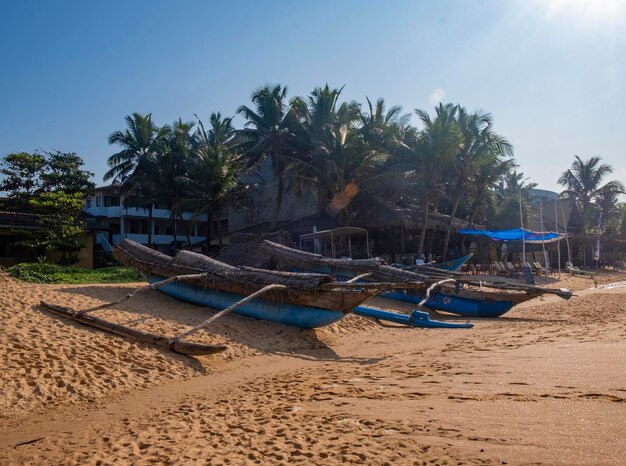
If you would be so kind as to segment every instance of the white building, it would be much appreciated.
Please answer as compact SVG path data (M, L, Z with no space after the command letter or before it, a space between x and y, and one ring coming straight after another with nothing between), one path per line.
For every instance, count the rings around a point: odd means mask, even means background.
M95 188L94 193L87 197L85 210L88 215L95 218L96 223L103 228L96 235L96 242L107 252L111 250L111 245L116 244L125 239L129 239L145 245L149 245L149 232L153 233L151 240L153 248L169 253L175 238L180 244L189 242L193 244L205 241L207 229L206 215L194 219L191 213L185 213L174 222L171 218L171 214L166 205L162 204L155 204L152 213L152 222L149 221L149 208L124 207L124 199L120 192L120 185L114 184Z
M153 206L152 222L149 222L149 209L145 208L125 207L120 184L96 187L94 193L86 199L86 212L102 229L96 233L96 242L108 253L111 249L111 245L116 244L126 238L148 246L150 230L152 234L151 242L154 248L166 253L171 253L175 236L179 248L188 242L194 245L206 243L207 226L207 216L194 217L191 213L185 213L173 223L168 205L161 201ZM249 185L248 197L242 205L229 207L220 220L222 233L224 237L231 233L262 224L269 226L272 220L276 203L276 178L273 172L270 161L264 161L257 169L254 175L245 176L244 182ZM314 186L298 183L288 179L285 183L285 189L278 222L290 222L319 212L317 191ZM217 242L217 219L211 218L211 239L214 246Z

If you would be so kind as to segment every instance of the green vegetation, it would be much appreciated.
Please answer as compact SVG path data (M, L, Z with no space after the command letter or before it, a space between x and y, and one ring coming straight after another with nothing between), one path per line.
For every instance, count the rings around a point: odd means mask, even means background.
M79 261L79 252L85 245L82 238L85 231L85 225L82 217L84 201L84 195L80 193L68 194L63 191L55 191L51 192L44 192L29 202L40 215L39 222L42 228L24 232L25 237L24 244L46 251L56 251L59 255L58 263L67 266L75 264Z
M108 267L94 270L69 267L46 263L22 263L9 268L8 273L14 278L33 283L58 284L80 284L103 283L124 283L142 281L141 277L137 271L131 268L123 267Z
M0 162L0 175L4 175L0 183L0 192L6 192L9 200L6 207L9 211L37 213L40 228L16 232L23 238L22 244L45 252L54 252L60 265L71 265L77 263L79 252L84 245L83 236L85 232L85 223L83 217L84 198L95 186L90 180L92 173L82 169L84 162L78 154L55 151L42 154L16 153L6 155Z

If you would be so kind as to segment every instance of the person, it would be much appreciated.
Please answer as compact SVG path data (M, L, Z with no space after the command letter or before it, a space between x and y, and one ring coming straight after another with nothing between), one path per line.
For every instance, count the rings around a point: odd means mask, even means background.
M492 264L497 260L498 256L497 252L497 248L495 242L491 242L489 249L489 259Z
M508 245L507 241L504 241L501 247L501 260L503 261L507 261L508 255Z

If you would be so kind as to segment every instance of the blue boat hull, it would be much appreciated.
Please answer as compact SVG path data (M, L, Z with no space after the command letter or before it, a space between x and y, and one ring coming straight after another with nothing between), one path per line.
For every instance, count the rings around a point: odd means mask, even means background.
M430 309L447 312L463 316L472 317L498 317L509 311L514 306L513 302L509 301L476 300L457 296L438 293L432 293L425 306ZM397 290L392 292L381 294L380 296L391 299L417 304L424 298L424 294L420 293L413 293L410 291Z
M307 329L322 327L338 321L345 316L345 312L296 305L287 303L276 303L259 298L244 304L235 310L235 313L249 317ZM198 287L182 282L176 281L156 289L169 296L179 300L202 306L206 306L218 310L222 310L246 297L239 294L212 290ZM142 274L148 282L153 283L163 280L164 277Z
M499 300L488 300L474 299L440 293L431 293L430 297L425 306L430 309L468 317L482 317L489 318L498 317L509 311L514 305L513 301ZM423 299L425 295L423 291L415 290L395 290L394 292L382 293L379 296L387 298L416 304L420 303ZM349 271L343 270L334 272L335 276L338 281L344 281L354 277L354 274ZM332 273L330 267L325 267L319 266L312 270L316 273ZM297 268L292 268L292 271L297 272L302 271Z

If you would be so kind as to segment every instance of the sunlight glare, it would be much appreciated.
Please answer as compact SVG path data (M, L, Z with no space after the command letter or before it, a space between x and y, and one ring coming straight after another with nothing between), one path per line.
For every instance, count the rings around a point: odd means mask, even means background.
M546 13L546 18L551 19L559 17L572 17L585 22L602 22L613 19L625 11L626 0L542 0L538 3L544 6Z

